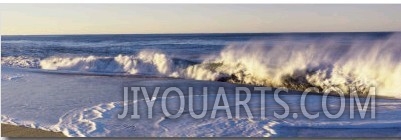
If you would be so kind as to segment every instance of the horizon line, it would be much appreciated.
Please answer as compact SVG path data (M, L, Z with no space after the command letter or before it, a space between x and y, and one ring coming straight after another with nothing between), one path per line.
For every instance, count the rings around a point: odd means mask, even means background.
M292 34L301 33L299 34L306 33L384 33L401 32L401 30L397 30L399 31L324 31L310 32L306 31L292 32L204 32L184 33L138 33L87 33L69 34L70 33L64 34L1 34L0 36L45 36L49 35L47 36L55 35L53 36L60 35L164 35L183 34L181 35L190 34Z

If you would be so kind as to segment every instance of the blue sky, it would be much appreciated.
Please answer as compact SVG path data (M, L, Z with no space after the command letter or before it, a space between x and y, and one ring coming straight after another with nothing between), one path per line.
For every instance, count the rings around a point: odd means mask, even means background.
M149 33L207 33L250 32L341 32L364 31L401 31L401 5L375 5L371 4L359 5L306 5L294 4L290 5L268 4L240 4L236 5L222 4L0 4L1 16L1 34L95 34L126 34Z

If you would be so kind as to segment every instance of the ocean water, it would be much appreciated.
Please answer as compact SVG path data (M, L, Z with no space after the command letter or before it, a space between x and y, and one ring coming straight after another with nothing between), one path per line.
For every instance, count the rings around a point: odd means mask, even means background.
M1 96L2 122L17 125L62 132L68 136L111 136L120 137L151 136L257 136L280 137L394 137L401 136L401 59L401 34L396 32L381 32L377 33L294 33L272 34L158 34L136 35L55 35L1 36ZM274 117L273 112L283 112L284 108L273 100L273 93L268 92L265 96L261 96L260 92L252 91L249 106L255 117L251 118L243 111L238 118L230 118L222 112L213 119L206 117L202 119L194 119L187 112L175 119L167 118L162 112L161 94L154 98L153 118L129 119L118 119L117 114L121 113L124 107L133 105L123 102L123 88L135 86L166 89L168 87L176 87L182 90L185 98L188 98L188 87L194 87L195 101L201 101L205 96L202 91L203 87L209 87L207 117L212 112L218 87L225 87L230 107L234 111L235 87L244 86L252 88L257 87L289 88L289 93L279 95L289 106L291 116L282 120ZM367 95L370 87L376 87L376 119L358 118L350 119L350 105L346 104L344 115L336 119L331 119L321 115L315 119L309 119L304 116L293 117L294 112L300 114L300 102L302 91L309 87L316 87L322 91L334 87L340 89L337 94L348 95L350 86L355 86L357 95ZM324 110L321 106L322 95L318 93L307 96L306 107L311 112L324 114ZM340 96L329 96L329 111L337 111L340 107ZM179 106L180 95L173 94L167 98L167 105L173 108ZM147 111L144 97L138 97L135 101L141 111ZM266 117L261 117L260 109L266 109ZM261 98L265 99L264 106L260 106Z

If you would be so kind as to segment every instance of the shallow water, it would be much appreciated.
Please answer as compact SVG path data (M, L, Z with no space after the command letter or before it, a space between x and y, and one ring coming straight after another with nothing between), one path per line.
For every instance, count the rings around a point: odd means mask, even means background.
M227 97L233 116L235 116L235 106L234 102L235 96L233 89L238 85L222 82L199 81L182 79L148 78L144 78L113 76L77 75L55 74L45 72L37 73L28 70L2 67L2 96L2 122L55 131L61 131L68 136L114 136L119 137L130 136L254 136L293 137L332 137L336 136L357 137L373 136L378 137L391 137L400 136L401 117L400 119L401 103L396 99L376 99L376 119L371 119L369 109L364 120L357 113L354 119L350 119L348 103L343 115L337 119L330 119L325 116L320 103L323 96L311 94L306 97L306 107L310 114L321 113L317 119L309 119L302 115L300 108L300 92L291 91L287 94L283 94L279 97L289 105L290 112L289 117L280 120L273 116L274 112L281 114L284 108L273 100L273 93L267 92L265 96L265 106L260 105L261 94L256 92L252 94L249 104L253 118L248 117L244 110L239 110L240 117L228 118L224 110L217 111L216 119L210 118L214 103L216 99L217 87L225 87ZM161 92L155 99L152 119L147 118L147 108L142 95L136 100L139 107L141 119L132 119L128 116L119 120L117 115L122 113L124 105L130 107L128 115L132 114L132 103L124 104L123 99L123 90L124 86L133 87L146 86L152 93L152 87L161 87L161 91L167 87L174 86L182 89L186 100L188 96L187 87L193 86L194 90L195 110L201 111L202 93L202 87L209 87L207 99L208 110L204 118L198 119L191 117L186 108L183 114L178 118L174 119L166 117L162 112ZM179 95L171 93L167 100L167 105L172 113L179 108ZM328 96L328 103L329 111L338 112L340 97L333 96ZM260 111L263 107L266 111L265 118L261 117ZM295 113L299 113L299 117L295 119L291 116ZM4 77L20 77L9 79Z

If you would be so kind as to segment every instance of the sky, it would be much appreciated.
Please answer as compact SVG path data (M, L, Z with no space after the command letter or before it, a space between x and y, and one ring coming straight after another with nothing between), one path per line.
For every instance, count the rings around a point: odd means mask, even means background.
M268 4L181 4L0 4L0 30L2 35L58 34L136 34L159 33L239 33L300 32L352 32L375 31L401 31L401 5L375 5L371 4L359 5L306 5L294 4L290 5Z

